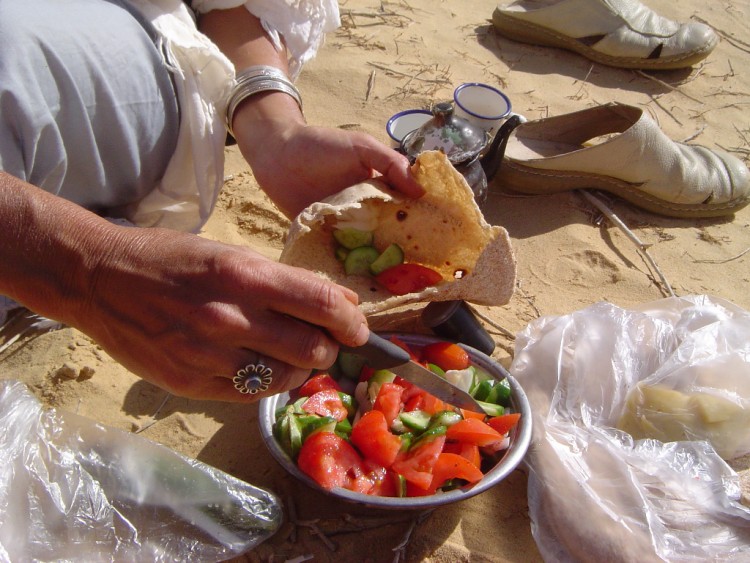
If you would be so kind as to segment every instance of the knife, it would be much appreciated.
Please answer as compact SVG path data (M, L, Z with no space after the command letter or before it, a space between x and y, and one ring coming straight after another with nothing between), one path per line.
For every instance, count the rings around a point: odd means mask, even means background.
M366 360L368 366L376 370L381 369L388 369L402 378L447 403L468 410L485 414L484 410L472 396L443 378L412 360L410 354L399 346L371 331L367 343L359 347L339 346L343 351L360 356Z

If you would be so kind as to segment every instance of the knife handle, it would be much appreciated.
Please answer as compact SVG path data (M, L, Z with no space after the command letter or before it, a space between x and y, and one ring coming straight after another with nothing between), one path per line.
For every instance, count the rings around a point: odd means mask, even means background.
M409 353L399 346L386 339L379 336L374 332L370 331L367 343L359 347L352 347L340 345L340 350L360 356L366 359L368 366L375 370L388 368L404 364L410 361L411 357Z

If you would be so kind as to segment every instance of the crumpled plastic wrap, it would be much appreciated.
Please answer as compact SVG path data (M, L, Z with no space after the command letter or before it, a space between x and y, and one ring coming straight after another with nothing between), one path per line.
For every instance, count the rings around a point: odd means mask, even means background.
M529 468L529 505L533 536L545 561L750 561L750 510L741 503L740 479L709 442L722 434L700 436L684 424L685 440L665 442L651 438L637 440L617 427L640 385L659 385L680 394L716 397L730 405L730 416L711 408L698 414L697 419L721 418L729 430L717 443L733 456L750 453L750 427L745 423L750 407L750 314L727 301L707 296L663 299L636 310L624 310L608 303L600 303L566 316L540 318L519 334L510 371L525 389L534 413L532 444L526 458ZM648 401L635 402L641 407L635 418L651 413Z
M24 562L29 561L222 561L248 551L275 533L282 521L281 503L274 495L197 461L186 458L167 448L139 436L103 426L81 416L53 409L45 409L21 382L0 380L0 561Z

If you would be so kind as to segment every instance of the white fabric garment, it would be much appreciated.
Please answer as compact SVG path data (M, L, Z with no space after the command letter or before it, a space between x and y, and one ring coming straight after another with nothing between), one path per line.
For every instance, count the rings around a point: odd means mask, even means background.
M162 180L152 192L126 212L127 218L138 226L157 226L192 232L196 232L204 225L213 209L223 182L224 145L226 137L224 110L234 77L233 65L208 38L198 32L191 13L180 0L130 0L149 19L161 36L174 67L175 87L180 102L181 120L177 147ZM314 57L327 32L336 29L340 23L337 3L333 0L250 0L246 3L236 0L196 0L192 6L201 13L243 5L260 20L277 46L282 35L288 50L291 75L295 78L304 63Z

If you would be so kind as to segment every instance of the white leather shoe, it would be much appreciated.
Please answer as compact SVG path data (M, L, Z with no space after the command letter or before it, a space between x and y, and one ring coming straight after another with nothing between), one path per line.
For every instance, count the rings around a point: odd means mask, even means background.
M493 14L493 26L503 35L522 42L571 50L599 63L616 67L646 69L671 69L688 67L707 57L719 42L718 36L709 26L695 22L680 24L660 16L636 0L563 0L550 5L550 1L517 0L509 5L497 7Z
M671 141L659 128L655 121L639 107L613 103L559 116L523 123L511 132L495 183L500 187L523 193L546 194L582 188L594 188L614 194L642 208L664 215L678 217L708 217L728 215L750 203L750 173L743 162L725 152ZM598 138L606 139L596 145L587 142Z

